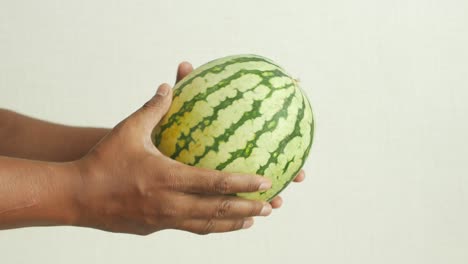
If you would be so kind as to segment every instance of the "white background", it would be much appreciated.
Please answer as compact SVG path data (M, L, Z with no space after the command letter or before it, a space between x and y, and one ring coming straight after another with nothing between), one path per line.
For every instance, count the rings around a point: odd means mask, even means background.
M43 1L0 0L0 106L52 121L74 125L111 127L136 109L151 97L160 82L173 82L178 61L189 60L196 66L219 57L241 53L254 53L269 57L298 77L311 100L317 123L315 141L306 167L307 179L303 184L296 184L284 192L285 205L266 219L258 219L250 230L228 234L200 236L178 231L164 231L145 237L107 233L95 230L69 227L35 228L0 231L0 264L19 263L273 263L420 263L467 264L468 257L468 2L464 0L403 0L381 1L370 0L286 1L178 1L164 0L142 1Z

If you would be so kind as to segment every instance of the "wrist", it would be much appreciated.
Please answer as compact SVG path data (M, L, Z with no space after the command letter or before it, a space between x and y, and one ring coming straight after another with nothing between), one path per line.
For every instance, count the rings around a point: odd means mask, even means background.
M0 157L0 192L2 196L0 200L0 229L34 226L75 225L79 215L76 199L80 186L80 182L79 175L75 166L73 163L61 163L37 161L4 157Z
M70 200L72 204L69 217L70 225L85 227L94 227L94 223L96 219L96 211L93 209L96 204L96 198L97 196L95 190L98 186L98 181L92 181L97 177L92 177L96 174L90 166L87 157L82 158L73 162L69 162L65 165L70 175L73 175L72 187L70 191Z
M53 173L51 173L51 177L55 177L55 179L49 179L56 184L53 191L56 195L50 196L54 200L49 202L51 205L49 210L45 210L50 213L49 217L52 221L51 225L64 225L75 226L79 222L80 214L80 209L78 199L82 184L81 183L80 174L75 162L64 162L60 163L53 163L52 167Z

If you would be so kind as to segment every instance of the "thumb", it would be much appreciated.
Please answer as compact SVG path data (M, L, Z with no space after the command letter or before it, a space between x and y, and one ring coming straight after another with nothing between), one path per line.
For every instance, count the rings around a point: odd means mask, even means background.
M145 133L151 134L151 132L167 112L171 104L172 100L172 90L170 84L163 83L159 87L155 95L130 117L140 124Z

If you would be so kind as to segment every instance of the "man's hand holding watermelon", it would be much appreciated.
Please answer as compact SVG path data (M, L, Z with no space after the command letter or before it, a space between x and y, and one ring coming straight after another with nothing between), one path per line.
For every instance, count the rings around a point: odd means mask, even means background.
M167 111L171 103L172 91L170 85L162 84L155 96L142 107L111 130L72 128L41 122L3 111L1 118L7 120L0 128L0 134L3 140L0 144L0 176L0 229L34 226L71 225L89 227L109 231L145 235L164 229L179 229L201 234L232 231L250 227L253 223L253 217L270 215L272 208L280 208L282 201L278 195L270 203L245 199L225 194L244 192L254 192L267 189L272 185L269 180L260 176L235 174L193 167L175 161L161 154L151 141L151 131ZM24 128L36 131L32 124L37 124L44 141L39 142L25 135ZM177 82L192 71L192 65L183 62L178 69ZM58 145L61 139L67 132L75 139L67 149ZM305 178L302 170L295 179L297 183ZM67 157L74 161L58 162L60 157Z

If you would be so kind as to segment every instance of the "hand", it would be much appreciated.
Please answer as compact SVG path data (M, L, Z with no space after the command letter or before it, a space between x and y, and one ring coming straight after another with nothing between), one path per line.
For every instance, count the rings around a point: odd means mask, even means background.
M181 80L193 70L193 68L191 64L187 62L183 62L179 65L177 73L176 83L180 81ZM273 209L276 209L281 207L283 202L283 200L280 196L276 196L270 203ZM303 181L305 178L305 173L302 169L295 178L294 181L298 183Z
M76 225L91 227L114 232L121 232L145 235L163 229L179 229L201 234L231 231L250 227L253 223L252 216L265 216L270 214L272 208L269 203L224 195L239 192L253 192L270 188L272 183L266 178L259 176L234 174L188 166L166 157L155 148L150 138L151 131L167 111L171 103L172 89L167 83L159 87L157 94L141 108L119 124L106 136L83 158L75 162L81 176L81 192L78 199L80 213Z
M57 150L51 157L48 149L35 152L45 142L53 142L58 135L69 135L71 131L76 137L76 142L83 142L83 135L92 135L87 139L98 139L104 134L107 135L81 159L69 162L52 162L13 158L0 156L0 192L3 196L0 200L0 229L4 229L33 226L73 225L91 227L114 232L124 232L138 234L147 234L166 228L174 228L202 234L213 232L224 232L250 227L253 223L252 216L265 216L271 213L272 207L278 208L281 204L281 198L276 198L270 203L251 201L225 194L240 192L251 192L271 188L271 183L268 179L260 176L233 174L187 166L163 156L153 145L150 138L151 131L166 112L171 102L171 88L167 85L162 85L158 94L136 112L116 126L113 130L87 131L92 133L83 133L72 128L61 128L59 133L55 133L59 127L53 124L48 124L35 131L48 131L48 139L40 144L19 152L20 156L35 156L55 160L62 160L64 152ZM180 65L178 73L179 80L192 70L190 64L185 63ZM39 123L35 120L23 119L17 128L28 128ZM70 152L68 158L78 156L86 146L82 146ZM295 181L301 181L305 175L300 172ZM56 147L64 145L57 143Z
M113 232L120 232L146 235L164 229L178 229L200 234L232 231L252 227L254 216L268 216L273 208L281 206L281 198L277 197L270 203L249 200L225 195L240 192L254 192L271 188L271 183L269 179L259 176L234 174L188 166L166 157L156 149L150 138L151 131L167 111L171 103L172 89L167 83L159 87L157 94L140 109L121 122L83 158L75 162L80 172L82 185L78 203L81 212L76 225L91 227ZM181 79L193 69L189 63L182 63L178 68L177 80ZM303 177L303 172L295 180L300 181Z

